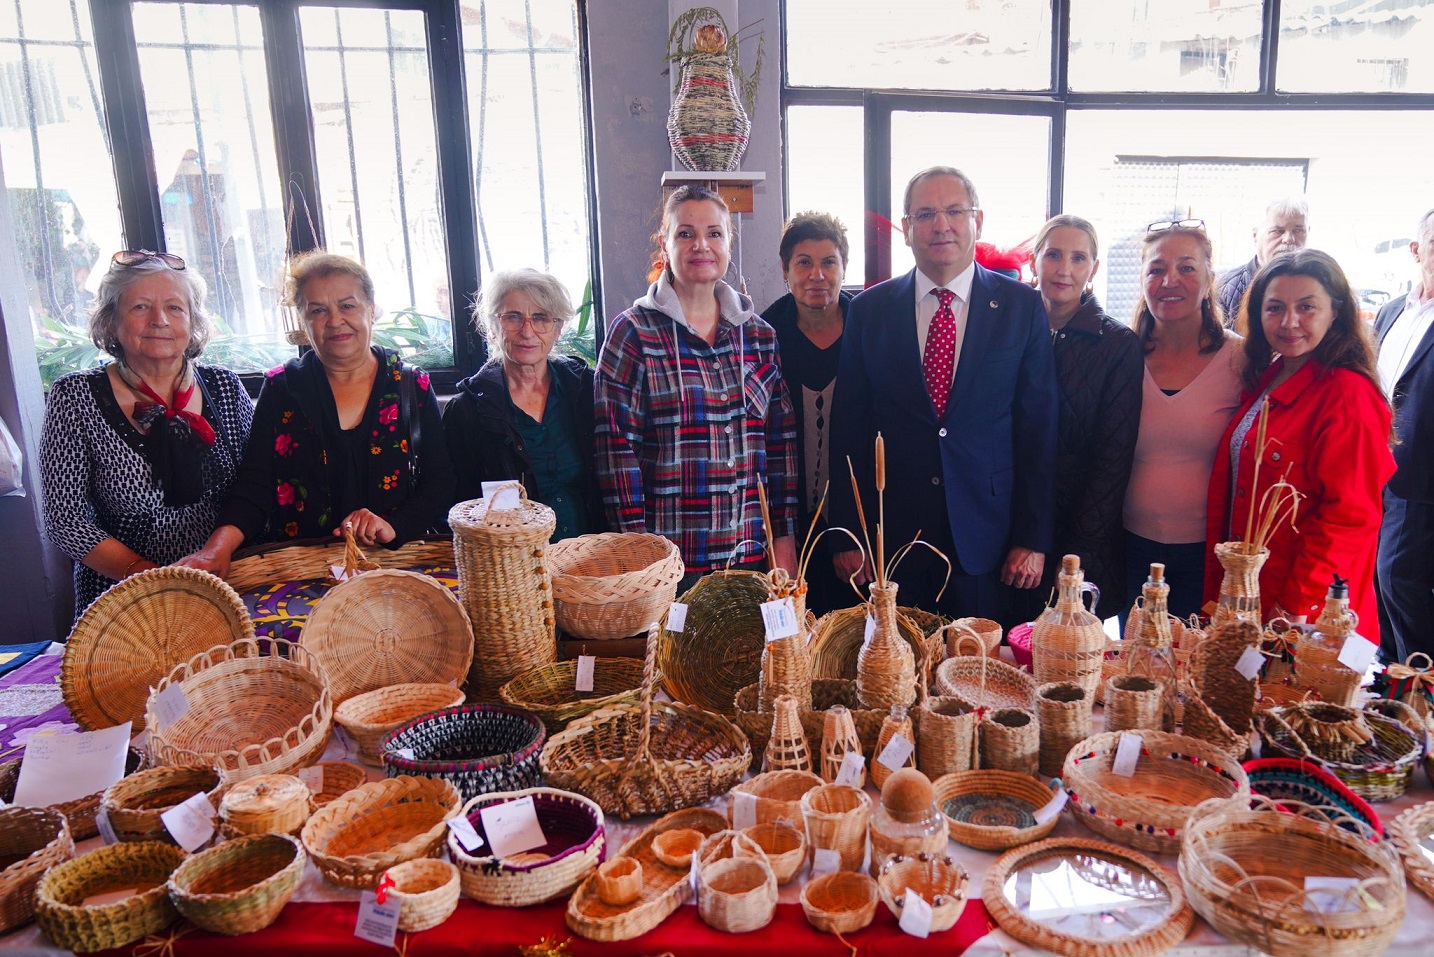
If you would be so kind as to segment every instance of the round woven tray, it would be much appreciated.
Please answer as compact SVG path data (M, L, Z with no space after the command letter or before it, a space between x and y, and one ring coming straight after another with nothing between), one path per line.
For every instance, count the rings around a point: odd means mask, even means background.
M633 658L597 658L594 663L592 690L583 692L576 691L577 660L562 661L529 671L511 680L501 687L498 694L504 703L533 713L541 719L551 734L563 729L572 721L604 706L637 700L640 695L643 661Z
M358 749L358 756L364 764L380 765L379 750L383 736L411 719L438 710L462 704L465 696L462 690L446 684L430 683L405 683L382 688L356 695L341 702L334 708L334 720L352 736Z
M466 610L449 589L428 575L407 571L387 569L362 573L333 587L315 603L299 638L299 644L318 658L329 678L331 696L340 703L355 695L399 684L444 684L465 679L473 656L473 635Z
M675 597L677 585L684 573L684 564L676 545L662 536L649 533L607 533L577 536L552 544L548 549L557 627L570 636L596 640L624 638L645 632L652 622L660 620Z
M99 803L116 837L123 842L153 841L175 843L161 819L162 813L190 798L195 793L204 793L216 812L224 792L224 777L216 768L207 765L152 768L132 774L106 789Z
M272 543L242 549L235 553L225 580L238 592L247 592L275 582L300 581L330 578L331 566L344 566L346 544L338 539L330 537L303 541ZM452 536L444 535L413 540L396 549L378 548L366 557L371 561L384 568L403 568L415 566L452 566L455 560Z
M167 880L187 855L177 846L155 842L137 842L102 847L53 867L42 877L36 889L36 919L45 935L57 946L77 953L123 947L171 925L179 915L167 892ZM134 894L113 903L85 906L84 901L90 897L126 889L136 890Z
M679 599L689 607L682 633L667 632L665 614L659 631L658 666L667 694L675 700L721 714L730 713L736 692L759 681L765 632L759 606L769 598L769 582L764 575L746 571L715 572L703 578Z
M168 880L168 891L180 914L203 930L230 935L250 933L271 925L297 888L302 878L307 856L297 840L284 834L257 834L230 840L192 856L179 865Z
M44 872L73 857L74 845L65 816L57 810L16 807L0 808L0 862L6 862L0 874L0 932L8 931L29 921L33 917L35 888Z
M805 916L813 928L826 933L845 934L868 927L874 917L879 899L878 883L867 874L848 871L838 871L810 880L803 886L800 899Z
M146 706L150 735L147 746L152 760L159 765L216 764L231 782L262 774L288 773L318 761L329 739L333 708L326 675L320 663L303 647L278 639L250 639L212 648L177 667L157 684ZM156 698L174 683L182 686L189 710L163 729L156 720Z
M60 671L60 687L65 704L81 729L94 730L132 721L134 733L144 729L148 691L177 665L210 648L254 636L253 624L237 592L222 580L198 569L170 566L140 572L109 588L87 608L68 638Z
M1409 882L1427 897L1434 898L1434 861L1422 844L1434 833L1434 800L1405 810L1390 825L1389 838L1400 853L1404 869Z
M538 783L539 756L547 735L541 722L528 712L497 705L470 705L447 708L413 718L385 736L379 752L387 776L409 775L449 781L467 801L479 795L531 787Z
M596 803L579 795L546 787L477 796L465 804L462 813L485 842L483 849L491 848L480 812L485 808L531 796L546 843L507 860L490 854L471 854L464 850L456 835L448 836L448 851L459 872L464 895L485 904L506 907L528 906L568 895L605 858L606 842L603 813Z
M865 635L866 605L832 611L819 619L811 632L810 644L812 677L816 679L856 679L858 659ZM941 647L940 639L932 643L928 640L941 628L942 620L910 608L898 608L897 619L898 631L911 647L918 660L930 643ZM944 647L938 657L945 656ZM913 615L920 615L920 621Z
M982 850L997 851L1043 839L1053 831L1060 815L1053 816L1042 825L1033 815L1052 799L1054 791L1030 776L1009 771L987 769L946 774L934 781L936 803L946 821L950 837L959 843Z
M68 820L72 839L77 843L97 836L96 816L104 792L96 792L81 798L55 805L51 808L65 815ZM13 804L15 789L18 783L21 758L16 758L0 766L0 800ZM125 775L131 775L147 767L147 756L142 751L132 747L128 750L125 771Z
M450 863L429 858L421 858L404 862L388 869L385 873L394 885L387 890L388 897L400 904L398 927L402 931L409 933L425 930L443 923L456 909L460 893L459 871Z
M931 907L930 933L942 932L953 927L964 910L968 897L969 876L964 868L949 856L931 857L923 854L917 857L897 856L883 862L877 880L881 899L893 915L900 921L906 904L905 896L908 891L915 891Z
M314 813L302 829L302 843L325 880L350 888L374 888L384 870L404 861L422 857L436 857L441 853L447 821L458 814L460 799L457 791L446 781L403 776L361 785Z

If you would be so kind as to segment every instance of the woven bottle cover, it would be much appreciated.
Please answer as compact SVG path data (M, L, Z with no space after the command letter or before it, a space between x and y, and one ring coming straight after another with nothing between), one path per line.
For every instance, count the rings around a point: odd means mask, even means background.
M917 698L915 654L898 630L896 607L897 583L891 583L883 587L874 583L870 587L871 599L870 606L875 625L872 635L859 654L857 680L858 696L863 707L884 711L893 704L913 705Z
M1034 624L1031 637L1033 672L1038 682L1074 681L1094 693L1099 685L1106 641L1102 621L1084 606L1083 593L1093 591L1097 602L1100 594L1095 585L1086 584L1078 555L1065 555L1057 579L1058 588L1055 604L1042 613Z
M796 699L798 710L805 713L812 710L812 682L811 655L808 643L810 636L805 604L806 583L789 579L782 568L768 573L769 600L792 599L798 627L797 633L789 637L764 643L759 681L759 712L771 712L779 695L791 695Z
M1212 618L1212 625L1217 625L1227 620L1238 618L1251 621L1258 625L1261 621L1259 578L1260 570L1269 556L1268 548L1253 553L1248 542L1225 542L1215 545L1215 554L1223 569L1223 574L1218 603Z

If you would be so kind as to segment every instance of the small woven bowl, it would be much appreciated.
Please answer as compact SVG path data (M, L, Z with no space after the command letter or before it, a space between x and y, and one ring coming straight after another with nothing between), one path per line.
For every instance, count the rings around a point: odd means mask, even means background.
M99 803L116 837L122 842L157 841L175 843L161 819L164 812L188 799L197 792L204 792L213 807L221 802L225 787L222 773L213 766L155 767L130 775L106 789Z
M1028 775L996 769L982 769L943 775L933 782L937 806L946 821L950 837L959 843L984 851L999 851L1044 838L1053 831L1059 819L1058 814L1043 824L1036 821L1033 814L1050 801L1055 794L1050 788Z
M946 634L946 646L947 656L954 657L962 654L960 636L964 634L973 634L980 639L987 655L994 657L998 656L1002 635L1001 625L993 619L966 617L952 621Z
M641 863L630 857L618 857L607 861L597 868L595 883L598 895L604 903L614 907L621 907L632 903L641 895L643 887L643 871Z
M320 788L311 795L316 810L322 807L368 781L367 772L360 766L344 761L331 761L318 763L305 770L309 772L321 772Z
M9 862L0 873L0 933L27 923L33 917L35 888L45 871L73 857L74 845L65 816L58 810L47 808L8 807L0 810L0 860Z
M866 874L850 871L838 871L809 880L802 889L800 899L807 920L816 929L825 933L840 934L849 933L867 927L874 917L879 899L877 882Z
M652 853L662 863L672 868L685 869L690 867L691 857L700 847L705 837L703 833L691 828L674 828L660 833L651 842Z
M744 828L741 833L751 839L766 855L779 885L786 885L796 876L806 859L807 843L804 831L792 825L779 822L767 822Z
M168 891L180 913L203 930L229 935L250 933L271 925L298 887L304 872L307 856L297 840L287 834L255 834L231 840L192 856L179 865L168 880Z
M399 930L412 933L428 929L444 922L456 909L460 893L459 871L451 863L431 858L419 858L402 863L388 869L386 873L394 884L386 893L401 906L398 921Z
M445 684L425 683L405 683L366 692L347 699L335 707L333 719L353 737L358 748L358 757L366 765L380 766L379 748L383 737L400 725L418 716L464 703L463 690Z
M964 910L968 897L969 876L964 868L948 856L932 857L924 854L916 857L896 856L883 863L878 879L879 892L882 900L899 922L905 906L905 893L909 888L919 894L931 907L930 932L941 932L953 927Z
M167 892L167 881L187 855L175 845L149 841L117 844L100 848L50 869L36 887L36 920L48 938L58 946L78 953L123 947L171 925L179 915ZM85 901L93 896L134 888L138 892L112 903L85 906Z

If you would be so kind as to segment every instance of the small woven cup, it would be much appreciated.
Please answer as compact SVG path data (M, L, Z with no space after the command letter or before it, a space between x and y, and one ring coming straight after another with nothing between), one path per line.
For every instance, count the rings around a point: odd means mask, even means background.
M807 843L805 833L801 828L782 822L767 822L744 828L741 833L751 839L766 854L779 885L785 885L795 878L807 856Z
M597 869L595 882L598 894L602 901L610 906L619 907L632 903L640 896L643 888L643 870L640 862L631 857L617 857L603 863Z
M691 828L673 828L660 833L652 840L651 845L654 856L662 863L670 867L684 869L689 868L692 855L699 849L705 837L704 833Z
M835 850L839 853L841 869L845 871L859 870L866 855L867 831L873 807L872 801L863 790L847 785L827 784L807 792L802 799L803 816L813 857L817 850Z
M1163 730L1163 705L1164 683L1144 676L1126 674L1116 676L1107 681L1104 705L1106 731L1142 730Z
M849 871L839 871L809 880L801 890L801 903L808 922L819 931L835 934L849 933L867 927L874 917L879 897L877 882L866 874Z
M407 861L389 868L386 873L393 883L386 893L399 903L400 910L398 922L398 929L405 932L422 931L441 924L455 911L460 893L460 876L455 866L448 862L431 858L420 858Z
M1059 776L1067 754L1073 746L1091 735L1093 696L1076 682L1051 682L1039 686L1037 693L1037 710L1040 740L1039 773L1044 778Z

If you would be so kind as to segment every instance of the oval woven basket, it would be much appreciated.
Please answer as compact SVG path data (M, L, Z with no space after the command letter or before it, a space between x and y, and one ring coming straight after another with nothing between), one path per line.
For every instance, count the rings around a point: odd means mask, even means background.
M1397 701L1375 700L1362 713L1373 735L1371 739L1356 747L1348 760L1337 761L1323 759L1295 732L1286 719L1286 714L1295 709L1320 707L1318 701L1259 711L1254 718L1263 740L1266 754L1309 761L1331 772L1360 797L1374 803L1397 799L1407 791L1423 752L1423 734L1414 730L1418 722L1411 709ZM1402 715L1413 724L1408 724L1377 709L1386 709L1392 714Z
M334 884L354 888L374 888L384 870L404 861L422 857L436 857L441 853L447 821L459 813L460 797L452 784L442 780L404 776L363 784L315 812L306 823L301 834L303 846L324 878Z
M242 549L236 552L225 579L238 592L248 592L275 582L300 581L330 578L331 566L344 566L346 546L343 540L328 538L272 543ZM367 558L379 566L387 568L405 568L419 566L452 566L455 560L452 537L445 535L415 539L395 549L377 548Z
M974 706L992 709L1018 709L1035 712L1037 681L1029 674L1000 660L984 655L946 658L937 668L933 680L933 694L958 697Z
M388 897L399 904L398 929L407 933L422 931L443 923L456 909L460 893L460 880L457 868L445 861L428 858L419 858L396 865L384 873L394 883L387 891Z
M949 856L931 857L924 855L909 857L897 855L883 863L877 880L882 901L899 922L905 908L907 892L914 891L931 907L930 933L946 931L954 926L965 908L968 898L969 875L963 867Z
M79 953L123 947L173 924L179 915L167 892L167 880L187 855L177 846L155 842L137 842L102 847L51 868L36 886L35 915L42 931L56 946ZM136 893L112 903L87 906L83 902L93 896L134 888Z
M667 692L672 699L724 715L731 711L733 698L742 688L759 681L765 636L760 607L769 598L769 582L765 575L747 571L720 571L704 577L678 600L689 606L682 633L666 631L667 615L663 614L657 665Z
M64 703L82 730L94 730L132 721L134 733L145 728L148 691L176 666L211 648L255 636L251 620L237 591L218 577L193 568L170 566L139 572L112 586L87 608L67 639L59 680Z
M603 812L594 801L569 792L543 787L477 796L466 803L461 813L485 841L484 848L491 848L481 816L482 809L531 796L546 844L505 859L489 854L478 856L466 852L454 834L448 837L448 852L459 871L463 894L482 903L505 907L529 906L567 895L603 861L607 847Z
M406 722L421 715L462 704L465 697L462 690L447 684L429 683L405 683L382 688L356 695L341 702L334 708L334 720L352 736L358 749L358 756L365 764L380 765L379 749L384 736Z
M410 571L384 569L362 573L333 587L314 604L298 642L318 659L328 676L332 698L341 703L356 695L393 685L461 683L467 676L474 652L473 635L467 612L450 589L429 576Z
M1373 957L1384 952L1403 922L1407 895L1401 862L1391 843L1380 841L1350 818L1353 831L1330 822L1328 809L1313 812L1294 802L1275 802L1257 795L1249 807L1220 802L1200 806L1187 827L1179 861L1180 875L1192 907L1222 935L1276 957ZM1348 888L1321 890L1306 886L1309 878L1332 878L1349 882Z
M1034 815L1054 797L1053 790L1030 776L1010 771L987 769L945 774L933 782L937 805L946 821L950 838L967 846L987 851L999 851L1045 838L1053 831L1059 819L1058 813L1042 824Z
M542 720L550 734L560 731L572 721L605 706L638 700L641 689L643 661L633 658L597 658L594 662L591 691L576 691L577 660L566 660L532 670L516 677L501 687L498 694L504 703L533 713Z
M74 845L65 816L59 810L18 807L0 808L0 861L7 862L0 874L0 932L9 931L27 922L33 917L36 885L47 870L71 858L74 852Z
M1244 807L1250 800L1249 783L1241 764L1223 751L1194 738L1150 731L1138 734L1143 745L1133 775L1116 774L1111 767L1122 736L1134 732L1097 734L1079 743L1067 756L1062 776L1069 798L1069 805L1080 822L1100 836L1142 850L1171 854L1179 852L1182 832L1196 805L1213 798Z
M624 638L644 633L651 624L662 619L674 598L685 568L676 544L657 534L605 532L564 539L549 546L548 551L557 626L569 636L598 640Z
M386 776L407 775L445 780L453 785L466 802L479 795L531 787L538 783L540 753L547 735L543 725L535 716L520 710L497 705L466 705L444 709L415 717L386 735L379 750Z
M52 806L51 809L63 813L68 820L72 839L79 842L98 836L96 817L104 792L96 792L84 797ZM16 758L0 766L0 800L13 804L15 789L18 783L21 758ZM131 775L147 767L147 757L142 750L131 747L127 754L125 774Z
M878 883L867 874L850 871L838 871L809 880L802 888L800 899L805 916L812 927L824 933L839 934L850 933L867 927L874 917L879 899Z
M1406 809L1390 825L1389 838L1400 854L1407 880L1427 897L1434 898L1434 863L1423 845L1434 832L1434 800Z
M1384 831L1379 815L1370 805L1329 772L1309 762L1286 758L1261 758L1244 762L1243 766L1249 779L1252 793L1262 795L1276 801L1296 801L1314 808L1329 807L1338 810L1341 816L1354 819L1381 837Z
M180 914L203 930L229 935L250 933L271 925L299 886L308 857L295 838L284 834L256 834L228 841L194 855L183 861L169 878L168 891Z
M106 789L99 803L116 837L123 842L155 841L171 844L175 843L161 819L163 813L200 792L205 794L211 805L217 811L225 790L224 776L216 767L206 765L153 768L138 772L123 779Z
M330 736L333 705L323 667L305 648L280 639L250 640L214 647L181 664L157 684L146 705L150 758L156 765L218 765L230 782L262 774L288 773L319 760ZM180 685L189 710L168 726L160 727L156 718L156 698L172 685Z

